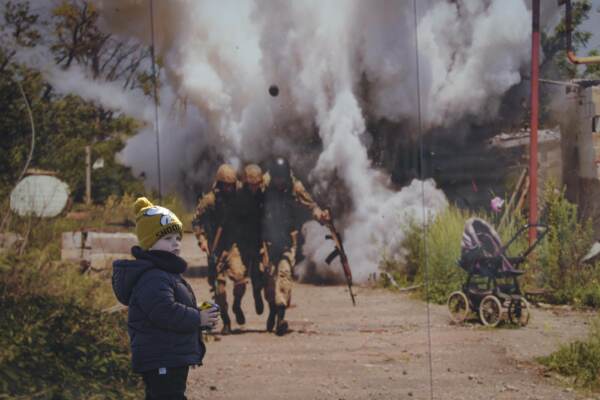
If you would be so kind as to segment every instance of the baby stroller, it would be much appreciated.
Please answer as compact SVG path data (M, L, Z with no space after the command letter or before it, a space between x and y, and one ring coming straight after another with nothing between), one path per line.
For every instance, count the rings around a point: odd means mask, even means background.
M461 242L461 257L457 264L468 274L465 282L462 286L462 290L454 292L448 297L448 306L451 318L456 323L462 323L472 311L477 314L484 325L494 327L501 321L505 319L520 326L526 326L529 320L529 305L522 294L517 278L525 272L517 269L545 235L547 230L545 226L539 225L526 225L519 230L504 247L499 236L492 226L480 218L472 218L466 221ZM516 257L508 257L507 251L517 238L533 226L538 230L537 240L524 252Z

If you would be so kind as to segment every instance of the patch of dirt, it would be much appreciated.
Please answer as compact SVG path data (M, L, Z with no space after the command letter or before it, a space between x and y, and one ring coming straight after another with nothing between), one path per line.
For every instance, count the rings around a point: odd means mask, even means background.
M287 315L292 332L282 337L265 332L266 314L259 316L255 314L251 290L247 290L243 303L247 324L236 334L210 336L204 366L191 370L188 382L188 398L193 399L354 399L429 399L432 386L434 399L554 399L573 399L586 398L568 388L559 386L553 378L545 376L541 367L535 363L535 358L553 352L560 345L586 336L590 314L580 312L533 309L529 326L520 329L502 328L488 329L475 322L461 326L451 324L445 306L430 305L430 333L427 328L427 305L404 294L397 294L381 289L357 288L357 306L353 308L346 287L295 284L292 298L293 306ZM200 301L211 298L205 278L188 278ZM431 364L429 360L429 341L431 341Z

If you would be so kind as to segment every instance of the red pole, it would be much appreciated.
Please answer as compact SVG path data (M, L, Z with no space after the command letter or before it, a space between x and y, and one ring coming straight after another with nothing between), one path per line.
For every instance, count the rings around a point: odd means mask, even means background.
M538 176L538 130L539 108L539 59L540 37L540 0L532 0L532 47L531 70L531 109L530 156L529 175L530 179L529 196L529 224L536 224L538 216L537 202ZM529 243L531 244L536 240L537 232L535 228L530 228L529 233Z

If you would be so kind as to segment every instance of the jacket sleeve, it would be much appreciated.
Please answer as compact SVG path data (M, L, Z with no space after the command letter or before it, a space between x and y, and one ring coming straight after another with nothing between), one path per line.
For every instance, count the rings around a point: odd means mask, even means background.
M205 241L209 240L206 230L206 225L210 222L208 221L209 217L210 211L215 206L216 200L215 193L212 191L205 194L198 202L195 214L193 220L194 232L196 236L198 242Z
M322 212L321 208L318 205L313 199L312 197L305 188L301 181L293 177L293 193L297 203L307 210L311 212L313 218L318 220Z
M175 300L173 287L169 279L163 276L154 276L142 282L138 283L138 287L136 291L137 300L140 307L150 320L154 324L163 329L179 332L193 332L198 329L200 322L200 314L198 309L180 303Z

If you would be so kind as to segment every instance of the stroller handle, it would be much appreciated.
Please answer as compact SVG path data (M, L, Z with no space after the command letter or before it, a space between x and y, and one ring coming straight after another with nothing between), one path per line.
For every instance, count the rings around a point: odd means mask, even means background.
M518 257L526 258L546 235L548 231L548 226L543 224L526 224L515 233L515 234L509 241L506 245L501 248L501 254L505 254L505 252L514 241L524 232L528 230L533 227L539 230L541 229L541 234L537 235L536 240Z

